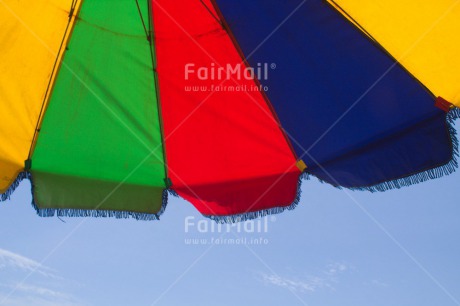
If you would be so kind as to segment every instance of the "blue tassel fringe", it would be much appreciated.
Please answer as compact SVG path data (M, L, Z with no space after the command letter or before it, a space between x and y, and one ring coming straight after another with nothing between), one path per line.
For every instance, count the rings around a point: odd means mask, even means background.
M457 132L454 126L454 121L460 117L460 108L454 108L446 115L446 122L450 135L452 146L452 157L450 161L444 165L422 172L407 177L381 183L373 186L358 188L350 188L348 189L361 191L363 190L373 192L383 192L394 189L398 189L425 182L429 180L436 179L449 175L455 172L458 167L458 163L457 159L459 155L459 142L457 136Z
M180 198L180 197L175 190L171 189L168 189L169 194L174 197L179 198Z
M443 177L454 173L458 167L458 163L457 159L459 155L459 142L457 136L457 132L454 127L454 123L456 119L460 118L460 108L455 107L446 115L446 120L451 140L453 152L451 160L447 163L439 167L435 168L406 177L384 182L373 186L357 187L351 187L333 186L339 189L345 188L354 191L384 192L389 190L398 189L421 183L426 181ZM322 183L329 183L317 178Z
M2 202L10 199L11 195L13 194L16 189L24 179L29 179L30 181L30 173L26 172L20 172L16 179L11 185L6 192L0 195L0 201Z
M100 210L69 209L43 208L39 208L36 203L34 197L34 186L32 176L29 172L21 172L15 181L5 193L1 195L0 199L3 201L10 199L11 195L20 184L22 180L27 179L31 182L32 205L40 217L52 217L56 215L58 217L92 217L99 218L114 217L118 219L127 218L131 218L144 221L159 220L161 215L163 214L166 208L168 199L168 190L163 190L162 199L162 205L160 211L155 214L142 213L138 212L122 211Z
M29 172L21 172L6 192L0 195L0 201L4 201L9 200L11 196L19 185L23 179L27 179L31 182L32 190L32 204L39 216L44 217L50 217L54 216L63 217L94 217L98 218L103 217L128 218L133 218L137 220L159 220L159 218L164 212L166 208L168 199L168 193L172 196L179 197L177 193L171 189L167 189L163 191L162 206L159 212L155 214L150 214L124 211L88 210L70 209L38 208L33 198L33 191L34 187L32 177ZM452 142L453 154L452 159L445 165L403 178L381 183L373 186L364 187L346 188L352 190L376 192L382 192L393 189L398 189L445 176L454 173L458 167L459 143L456 130L453 126L455 120L460 118L460 108L455 107L447 114L446 119ZM231 223L242 222L270 215L282 213L287 210L293 210L298 205L300 200L302 179L309 180L311 174L304 172L299 178L296 198L290 206L284 207L278 207L265 210L236 215L220 216L203 215L206 217L218 223ZM341 189L340 185L335 187ZM319 179L320 183L324 181Z

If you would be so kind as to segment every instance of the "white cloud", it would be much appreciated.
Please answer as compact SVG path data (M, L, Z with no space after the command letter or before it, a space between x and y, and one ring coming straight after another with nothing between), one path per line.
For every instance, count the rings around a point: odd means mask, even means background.
M319 288L324 287L324 280L319 278L311 278L307 280L299 280L291 279L272 274L270 275L261 273L264 283L273 285L285 288L294 291L306 292L306 291L310 292L314 292Z
M49 283L47 287L30 284L20 283L15 283L8 285L0 285L0 286L8 290L0 291L0 305L9 305L14 306L18 305L51 306L79 306L84 305L79 302L70 294L53 289L51 287L62 287L58 284Z
M31 272L38 273L46 277L59 278L55 275L53 270L47 267L42 265L36 261L26 257L12 252L4 249L0 249L0 270L7 268L19 269L27 272Z
M348 270L348 266L342 263L332 263L334 264L329 264L327 267L327 271L325 271L325 274L329 275L334 277L335 276L344 272L347 270Z
M371 284L377 287L388 287L390 286L386 283L376 279L375 279L371 281Z
M4 295L0 294L0 302L2 305L15 306L33 305L34 306L81 306L82 304L72 301L61 299L54 299L45 298L38 296L11 296L7 298Z
M25 284L18 284L12 289L28 294L37 295L45 297L60 298L70 298L67 294L57 291L52 290L47 288L31 285Z
M325 271L321 272L316 276L311 276L305 277L301 279L294 277L283 277L276 274L270 274L260 273L261 280L266 284L272 285L280 287L285 288L291 291L304 292L314 292L318 290L327 288L330 289L334 289L333 284L338 282L339 275L343 273L349 269L349 267L342 263L335 263L327 266Z
M8 250L0 249L0 272L3 273L1 270L6 270L5 272L10 274L9 280L5 279L0 284L0 305L19 306L27 305L42 306L73 306L82 305L70 294L63 292L65 288L70 289L69 285L69 281L57 276L56 271L50 268L45 266L34 260ZM24 279L24 271L28 274L35 274L33 278L25 279L28 282L19 281ZM18 281L14 281L15 277Z

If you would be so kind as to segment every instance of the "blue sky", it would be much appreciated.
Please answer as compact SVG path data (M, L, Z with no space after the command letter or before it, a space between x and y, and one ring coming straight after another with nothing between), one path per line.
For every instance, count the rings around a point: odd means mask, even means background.
M83 218L39 218L32 207L28 182L23 182L10 201L0 203L0 305L70 305L351 305L355 306L404 305L460 305L459 238L460 232L458 190L460 173L400 190L382 193L354 192L339 190L315 180L304 181L301 204L294 210L260 221L261 230L257 231L258 223L241 227L224 228L211 230L211 221L205 221L191 205L182 200L172 198L161 221L147 221ZM237 240L247 244L236 245ZM217 240L221 243L209 245Z

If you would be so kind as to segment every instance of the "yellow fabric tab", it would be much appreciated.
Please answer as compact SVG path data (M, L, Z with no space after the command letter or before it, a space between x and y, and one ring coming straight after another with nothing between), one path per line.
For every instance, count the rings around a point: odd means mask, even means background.
M66 33L66 29L69 22L69 15L73 0L38 0L30 1L0 0L0 108L2 112L0 123L0 193L5 192L16 177L24 168L24 162L27 158L43 101L47 100L45 93L52 74L54 64L57 58L59 63L62 55L59 51L62 40L67 41L70 30ZM81 1L77 1L77 10ZM71 18L72 23L75 18Z
M306 168L307 170L307 166L303 160L298 160L296 164L300 171L303 172Z
M436 96L440 96L459 107L460 105L460 1L454 0L421 1L409 0L374 0L370 1L354 0L335 0L335 2L364 28L373 37Z

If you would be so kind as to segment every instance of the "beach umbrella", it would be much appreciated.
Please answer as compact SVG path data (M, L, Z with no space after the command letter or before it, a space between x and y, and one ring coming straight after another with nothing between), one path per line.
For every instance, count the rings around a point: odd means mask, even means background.
M0 0L0 186L3 201L9 197L22 179L31 179L33 203L40 216L107 216L157 219L166 206L168 194L177 195L191 203L204 215L218 221L239 221L291 209L299 202L299 181L312 175L336 187L375 191L398 188L452 173L456 167L457 143L452 123L457 116L460 102L460 7L457 1L376 0L372 1L340 0L181 0L49 0L23 1Z

